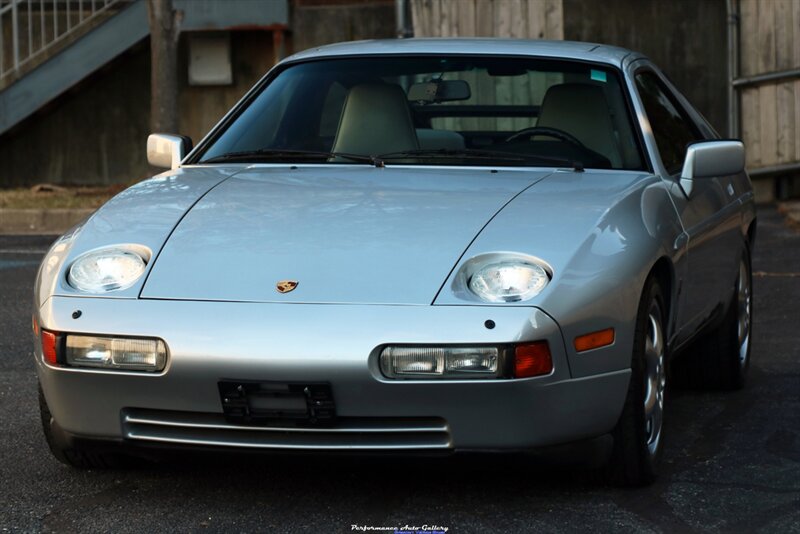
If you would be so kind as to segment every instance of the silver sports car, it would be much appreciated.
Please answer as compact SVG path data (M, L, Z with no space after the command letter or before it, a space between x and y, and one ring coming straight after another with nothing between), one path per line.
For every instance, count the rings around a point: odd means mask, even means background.
M120 455L174 447L265 450L434 452L535 450L574 443L606 444L609 478L628 485L653 481L663 448L665 391L671 381L728 389L742 387L748 367L752 325L750 252L754 242L756 214L741 141L723 140L648 58L624 49L585 43L496 40L410 40L337 44L294 55L270 70L193 150L189 138L155 133L146 143L150 164L172 169L125 190L53 244L42 263L35 285L33 327L44 433L55 457L76 467L108 466Z

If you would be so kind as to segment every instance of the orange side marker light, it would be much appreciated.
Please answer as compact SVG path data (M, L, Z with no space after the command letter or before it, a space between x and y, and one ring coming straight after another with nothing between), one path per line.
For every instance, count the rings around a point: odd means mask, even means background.
M615 339L615 332L613 328L610 328L576 337L574 341L574 347L577 352L582 352L610 345L614 343Z

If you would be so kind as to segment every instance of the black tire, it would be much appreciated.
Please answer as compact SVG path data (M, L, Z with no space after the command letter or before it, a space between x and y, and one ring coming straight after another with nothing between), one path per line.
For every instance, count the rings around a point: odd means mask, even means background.
M694 389L719 390L736 390L744 387L750 362L753 317L752 294L752 271L749 249L745 246L740 263L740 273L732 289L732 295L722 322L715 328L701 337L674 364L674 378L679 386ZM739 329L743 326L739 321L744 321L744 333ZM746 295L741 294L743 287Z
M631 375L623 411L612 433L614 443L610 460L606 470L606 480L616 485L632 487L644 486L653 482L657 475L663 448L663 415L666 380L667 345L666 340L666 322L667 312L660 284L655 277L650 277L644 287L638 310L631 366ZM648 409L645 404L648 399L655 403Z
M40 384L39 385L39 403L42 427L45 438L51 452L56 459L65 464L75 468L86 469L103 469L121 466L122 458L116 454L93 452L82 450L74 445L68 444L49 409Z

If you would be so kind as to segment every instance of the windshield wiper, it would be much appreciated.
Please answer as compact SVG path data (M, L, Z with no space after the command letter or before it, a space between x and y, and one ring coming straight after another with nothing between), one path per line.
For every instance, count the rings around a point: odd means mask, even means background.
M584 170L583 164L576 160L531 154L523 154L503 151L465 148L466 149L419 149L394 152L376 155L369 155L340 152L314 151L286 149L264 149L235 152L224 154L200 161L201 164L231 162L256 162L280 160L290 158L304 159L335 158L341 158L353 161L368 163L377 167L384 167L384 160L408 158L417 156L450 159L454 158L475 159L488 159L520 162L532 159L555 164L568 166L579 172Z
M524 154L504 151L480 149L466 149L421 149L381 154L375 157L382 160L419 156L450 159L454 157L469 159L492 159L506 161L523 161L533 159L556 164L560 166L567 166L572 167L576 172L581 172L585 169L581 161L567 159L549 156L544 156L532 154Z
M201 164L210 163L237 162L253 162L270 161L289 158L305 159L334 158L342 158L354 161L369 163L378 167L383 166L381 160L377 157L366 155L338 152L316 151L285 149L260 149L257 150L234 152L224 154L200 161Z

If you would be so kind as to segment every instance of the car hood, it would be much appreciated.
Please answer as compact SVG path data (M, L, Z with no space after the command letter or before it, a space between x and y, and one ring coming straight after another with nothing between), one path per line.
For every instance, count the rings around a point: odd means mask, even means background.
M456 263L484 226L513 198L548 175L550 171L470 169L440 169L401 167L378 168L357 166L327 167L254 166L220 183L195 204L176 227L154 262L140 298L303 303L431 304ZM275 285L284 280L297 281L296 290L280 294Z

